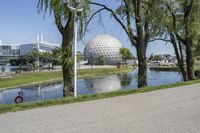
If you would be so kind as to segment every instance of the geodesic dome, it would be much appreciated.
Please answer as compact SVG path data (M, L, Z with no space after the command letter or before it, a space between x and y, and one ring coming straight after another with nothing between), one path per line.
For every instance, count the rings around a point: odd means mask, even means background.
M100 56L103 56L105 59L105 64L110 65L114 65L121 61L120 48L122 48L122 46L121 42L117 39L109 35L99 35L89 41L86 46L84 50L84 58L89 60L89 64L96 64L97 61Z

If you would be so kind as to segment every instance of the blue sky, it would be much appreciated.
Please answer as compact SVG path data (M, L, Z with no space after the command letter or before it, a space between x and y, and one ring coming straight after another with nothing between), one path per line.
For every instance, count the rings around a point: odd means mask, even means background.
M53 16L49 16L49 14L46 14L44 19L44 12L38 13L37 10L37 0L1 0L0 9L0 39L2 39L9 43L15 44L26 43L30 42L37 33L43 33L45 37L46 37L53 42L60 43L61 41L61 36L55 25ZM120 26L107 12L102 12L102 16L104 25L104 28L98 24L98 17L95 17L93 21L89 24L89 32L87 32L85 37L83 38L83 42L79 42L78 46L78 50L83 51L85 45L89 40L97 35L104 34L109 34L119 39L125 47L129 48L135 54L135 49L130 43L125 33ZM167 45L163 42L156 41L150 44L147 50L147 57L152 53L160 53L162 54L167 53L174 54L173 47L169 44ZM113 0L96 0L97 2L106 3L109 7L113 8L118 4Z

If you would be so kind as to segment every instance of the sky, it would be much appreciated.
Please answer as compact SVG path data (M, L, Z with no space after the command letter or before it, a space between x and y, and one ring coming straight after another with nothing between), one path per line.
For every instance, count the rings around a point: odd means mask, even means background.
M55 25L54 18L52 15L46 14L43 12L38 13L37 8L37 0L1 0L0 9L0 39L4 41L13 45L28 43L32 42L37 33L42 33L50 42L61 43L61 36ZM89 40L98 35L104 34L108 34L117 38L125 47L130 49L134 55L136 55L135 48L131 44L126 34L121 27L110 15L110 14L105 11L101 13L103 25L99 24L98 17L97 15L90 23L88 28L89 30L81 41L79 41L77 46L79 51L83 51L85 46ZM171 44L166 44L161 41L156 41L148 45L147 52L147 56L150 56L152 53L157 54L170 54L174 55L173 48ZM115 8L117 5L116 0L95 0L95 2L99 2L105 4L111 8Z

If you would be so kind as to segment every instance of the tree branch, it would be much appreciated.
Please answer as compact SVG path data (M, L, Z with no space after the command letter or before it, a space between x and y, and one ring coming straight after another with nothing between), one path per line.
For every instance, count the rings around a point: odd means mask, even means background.
M61 15L59 14L60 15L56 15L54 12L53 15L54 13L55 22L57 27L61 34L62 33L63 33L64 28L61 23ZM55 10L55 9L54 8L54 10ZM58 22L58 20L59 20L59 21Z
M71 11L69 14L68 20L64 28L65 32L69 27L71 22L74 18L74 14L73 16Z
M130 33L127 28L124 24L118 17L112 9L107 7L108 6L98 3L94 2L90 2L90 4L102 7L106 10L110 12L118 23L119 23L124 30L127 34L133 45L136 46L136 39L137 41L136 35L135 37L132 33L131 35L132 32Z
M128 11L129 7L129 6L126 0L124 0L125 8L126 6L126 11L125 11L127 19L127 24L128 30L131 34L132 32L131 21L130 14L129 9Z
M161 41L170 42L171 44L171 40L169 40L161 38L156 38L154 39L148 41L148 42Z
M93 13L87 22L85 27L84 30L83 36L84 36L88 26L90 22L96 14L101 12L102 11L106 9L104 8L102 8Z

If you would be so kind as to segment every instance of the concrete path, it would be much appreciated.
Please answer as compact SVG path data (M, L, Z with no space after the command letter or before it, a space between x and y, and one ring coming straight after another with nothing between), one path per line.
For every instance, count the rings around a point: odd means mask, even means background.
M197 84L188 86L145 93L111 98L80 103L42 108L12 113L2 114L0 116L0 133L200 133L200 84Z

